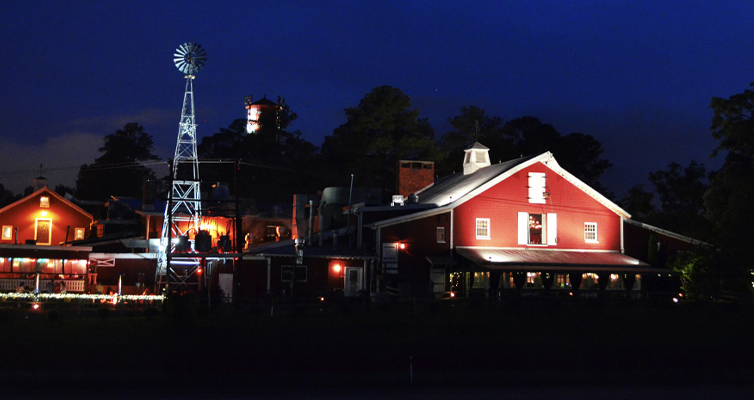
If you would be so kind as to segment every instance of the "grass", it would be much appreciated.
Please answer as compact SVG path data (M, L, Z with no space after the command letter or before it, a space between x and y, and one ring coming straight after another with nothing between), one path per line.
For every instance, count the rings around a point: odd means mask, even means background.
M109 383L136 379L146 385L160 385L188 379L193 384L225 384L237 386L316 385L406 385L411 370L414 384L566 384L643 382L745 382L752 372L749 364L754 348L747 339L754 326L754 309L746 306L647 304L635 302L563 301L537 301L492 303L481 301L415 302L383 304L331 304L291 307L277 305L272 318L267 308L216 308L210 313L195 309L178 314L149 316L144 313L123 315L116 310L80 314L73 310L59 310L34 313L24 310L0 310L0 334L6 344L17 343L2 349L7 362L0 364L0 376L15 383L20 379L53 380L60 384L76 384L81 381Z

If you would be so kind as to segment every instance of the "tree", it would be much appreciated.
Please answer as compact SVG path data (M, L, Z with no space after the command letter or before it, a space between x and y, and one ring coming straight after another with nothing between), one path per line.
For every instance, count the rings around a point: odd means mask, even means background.
M656 223L665 228L701 240L710 240L710 226L705 217L704 200L704 195L708 188L706 170L704 165L692 160L688 166L684 168L675 162L671 162L666 170L649 173L649 179L653 184L660 201L661 213L658 214Z
M322 154L334 173L342 174L344 178L354 173L356 185L382 188L385 194L393 193L395 184L396 164L398 160L419 160L439 162L445 157L434 141L434 131L426 118L420 118L419 110L411 109L410 98L399 89L389 86L381 86L374 89L361 100L358 106L345 109L346 123L335 129L332 135L326 137L322 147Z
M490 160L505 160L512 158L509 153L514 146L514 141L512 137L508 137L503 130L504 121L499 117L492 117L485 115L485 110L475 106L463 106L461 110L461 114L448 119L454 130L446 132L440 140L440 149L449 155L436 166L436 172L440 175L445 175L461 169L460 161L464 156L464 150L475 142L479 142L490 148Z
M21 197L13 194L10 190L6 189L4 185L0 183L0 209L20 199Z
M655 219L657 214L657 210L654 204L654 192L646 191L643 184L639 184L630 188L626 196L619 201L620 206L630 213L633 219L652 224L656 224Z
M749 245L754 238L754 232L751 228L754 224L754 215L751 211L751 206L754 202L754 122L752 116L754 109L754 91L747 89L742 93L733 95L727 99L715 97L711 99L711 107L714 113L711 128L713 137L719 141L718 146L713 153L713 157L727 151L724 166L711 177L709 189L704 197L707 218L714 227L716 243L719 247L730 253L734 261L742 267L752 268L754 256L754 246ZM749 86L754 87L754 82Z
M441 172L448 172L459 169L464 149L477 141L490 148L489 154L491 162L505 161L523 156L540 154L551 150L561 166L588 185L607 197L613 197L601 183L599 179L612 165L607 159L601 158L604 151L600 142L590 135L573 133L563 136L551 125L542 123L538 118L530 116L521 117L503 123L502 118L486 116L484 110L477 107L462 107L460 115L449 119L455 130L447 132L441 140L442 149L450 154L449 160L442 165Z
M552 152L560 165L566 170L600 193L609 198L613 195L602 185L599 179L612 165L608 160L601 158L604 151L600 142L590 135L578 133L573 133L563 136L550 124L543 124L538 118L527 116L508 121L503 128L504 133L510 137L514 138L514 148L508 153L515 156L539 154L548 151Z
M288 131L287 129L298 117L284 101L278 113L261 113L259 130L251 134L246 133L246 119L236 119L226 128L221 128L217 134L203 138L198 146L198 155L203 159L241 160L241 170L238 175L240 195L253 198L262 203L290 203L293 194L300 192L308 193L320 188L324 183L314 166L318 163L318 148L304 139L300 131ZM202 166L201 175L203 180L232 181L231 171L220 166Z
M59 184L55 186L54 191L58 194L62 196L65 196L67 192L68 193L72 194L76 191L74 189L66 185L62 184Z
M146 182L155 180L154 172L140 163L160 159L154 154L153 139L138 123L127 123L124 127L109 135L104 138L104 144L99 150L102 154L92 165L85 164L81 166L76 184L77 196L84 199L97 200L105 200L114 195L139 197L143 195Z

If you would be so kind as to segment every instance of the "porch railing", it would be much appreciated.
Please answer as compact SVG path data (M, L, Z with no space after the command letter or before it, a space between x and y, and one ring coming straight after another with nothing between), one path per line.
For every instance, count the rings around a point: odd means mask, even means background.
M36 279L0 279L0 292L15 292L17 287L20 285L27 287L29 292L34 292L36 285ZM58 280L54 282L65 282L66 291L74 293L83 293L85 290L85 280ZM46 279L41 279L39 282L39 293L47 293L47 285L52 280Z

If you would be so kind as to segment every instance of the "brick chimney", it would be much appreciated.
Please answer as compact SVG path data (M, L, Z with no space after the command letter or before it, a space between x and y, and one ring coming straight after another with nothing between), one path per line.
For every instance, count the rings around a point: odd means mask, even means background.
M419 191L434 183L434 162L420 161L410 161L402 160L397 162L396 173L396 182L395 195L402 195L405 199L411 194Z

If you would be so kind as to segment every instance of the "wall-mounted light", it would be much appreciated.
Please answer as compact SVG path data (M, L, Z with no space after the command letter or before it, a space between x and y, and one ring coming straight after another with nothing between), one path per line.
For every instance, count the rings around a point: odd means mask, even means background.
M403 250L406 248L406 244L404 243L399 243L399 247L402 251Z
M47 211L43 211L45 210L41 211L40 215L43 217L47 216L48 212L47 214Z
M335 273L340 273L341 269L341 265L339 264L334 264L332 268Z

